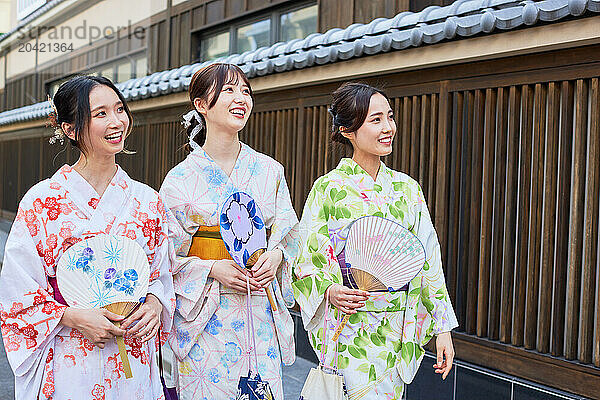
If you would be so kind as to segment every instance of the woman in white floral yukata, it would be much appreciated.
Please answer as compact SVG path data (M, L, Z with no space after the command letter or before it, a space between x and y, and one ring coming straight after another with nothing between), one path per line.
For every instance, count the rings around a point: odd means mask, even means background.
M458 325L445 285L439 243L419 184L406 174L392 170L382 163L380 158L391 153L396 126L387 96L381 91L365 84L347 83L334 92L330 112L333 118L332 140L353 147L353 157L342 159L336 168L316 181L308 196L300 224L301 248L294 267L294 294L301 308L303 321L315 352L320 355L323 344L323 324L326 313L330 314L327 339L329 345L341 313L351 315L338 340L338 367L344 376L350 400L401 399L404 386L413 380L424 354L423 346L436 335L437 361L433 368L445 379L451 368L454 354L450 331ZM427 258L424 268L410 283L407 290L392 292L366 292L349 288L337 257L342 252L350 223L361 216L376 215L395 221L410 230L424 244ZM326 364L334 365L335 346L326 347ZM326 310L326 295L332 305Z
M170 343L178 361L178 391L181 399L229 400L236 397L240 375L246 375L251 359L254 373L254 352L249 354L251 339L247 334L246 293L246 278L249 274L258 359L258 370L262 379L268 381L277 399L283 399L281 363L290 364L295 360L293 323L286 306L293 304L289 259L295 255L297 220L291 201L282 165L271 158L254 150L239 140L239 131L243 129L253 108L253 95L247 78L236 65L216 63L197 71L192 78L189 88L190 99L194 109L184 116L192 152L166 176L160 191L162 197L177 219L170 227L177 254L174 277L177 306ZM253 197L263 214L265 226L270 230L268 247L251 270L242 270L231 259L219 234L220 210L229 196L239 190ZM265 294L267 286L276 294L277 310L272 310Z
M109 79L82 75L62 84L54 97L55 111L50 117L56 133L53 139L63 141L63 133L82 153L74 166L64 165L50 178L37 183L23 197L7 241L0 283L0 311L2 334L8 358L15 375L15 398L25 400L40 399L55 400L78 399L107 400L127 399L151 400L164 399L156 357L158 326L170 331L175 305L172 277L170 269L174 251L167 237L167 212L156 191L130 178L115 162L115 155L124 150L124 142L132 127L131 114L122 95ZM137 242L147 255L151 271L148 293L144 304L126 320L104 309L78 309L67 306L58 288L56 277L56 264L69 246L99 234L125 236ZM126 380L115 337L127 333L124 339L133 377ZM123 321L118 329L111 321Z

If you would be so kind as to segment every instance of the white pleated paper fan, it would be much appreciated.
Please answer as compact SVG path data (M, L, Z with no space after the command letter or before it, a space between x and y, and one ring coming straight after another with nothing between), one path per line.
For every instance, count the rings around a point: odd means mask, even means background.
M413 279L423 268L426 258L424 246L418 238L407 229L395 222L382 217L374 216L367 216L360 218L353 222L349 229L345 250L346 261L350 266L350 272L359 289L370 291L381 290L396 290L400 289Z
M150 269L147 257L144 251L138 243L126 237L101 234L77 243L68 249L59 260L56 273L59 290L69 306L85 309L105 307L114 303L124 303L136 304L144 301L148 289Z

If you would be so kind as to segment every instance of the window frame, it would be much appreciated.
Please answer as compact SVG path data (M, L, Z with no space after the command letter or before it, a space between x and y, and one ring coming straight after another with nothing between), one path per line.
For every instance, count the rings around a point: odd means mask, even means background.
M270 11L257 14L251 17L238 19L229 24L228 27L209 28L192 32L192 43L196 43L195 47L192 52L192 63L208 61L202 59L203 47L207 38L221 34L225 32L229 32L229 50L227 56L234 54L238 54L237 43L237 35L238 29L264 20L270 20L270 46L281 41L280 39L281 31L281 16L296 11L313 6L318 6L318 2L314 0L310 0L287 6L280 9L274 9ZM317 10L317 30L318 28L319 19L318 7Z

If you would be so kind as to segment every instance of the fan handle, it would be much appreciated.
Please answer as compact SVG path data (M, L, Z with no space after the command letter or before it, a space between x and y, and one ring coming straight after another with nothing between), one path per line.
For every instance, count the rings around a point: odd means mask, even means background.
M116 336L116 340L118 347L120 356L123 366L125 377L128 379L132 377L132 373L128 357L126 350L124 341L123 336ZM121 324L118 320L113 322L119 329Z
M265 249L259 249L252 254L248 260L246 264L246 268L251 268L257 262L259 257L265 252ZM270 284L265 289L266 294L271 307L272 311L277 311L277 306L271 289Z

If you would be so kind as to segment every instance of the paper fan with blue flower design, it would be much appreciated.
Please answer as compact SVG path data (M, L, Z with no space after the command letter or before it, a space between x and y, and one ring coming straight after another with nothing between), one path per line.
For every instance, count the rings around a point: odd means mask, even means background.
M267 245L267 238L266 229L263 216L261 211L255 200L249 194L242 192L236 192L229 196L222 207L220 217L220 233L227 249L233 260L242 268L250 268L257 262L260 255L266 251ZM277 305L271 287L265 289L270 304L273 311L277 311Z
M81 309L105 308L118 315L127 316L135 310L144 301L148 290L150 271L147 255L138 243L126 237L101 234L81 241L70 247L59 259L56 270L56 277L60 292L69 306ZM117 342L120 350L126 377L131 377L131 370L127 371L129 366L122 337L117 337Z
M267 242L266 231L262 214L254 199L249 195L243 192L235 192L226 200L222 208L220 219L220 233L228 251L236 263L243 268L253 265L258 254L267 247Z

